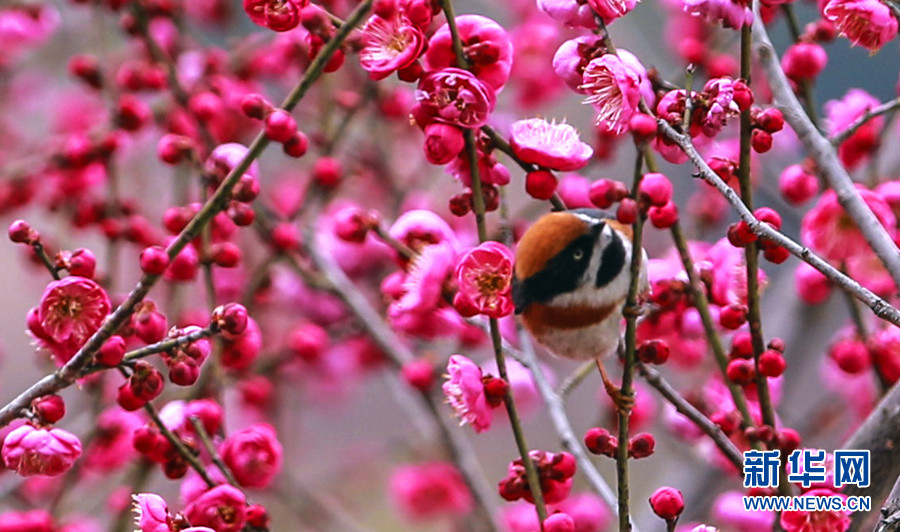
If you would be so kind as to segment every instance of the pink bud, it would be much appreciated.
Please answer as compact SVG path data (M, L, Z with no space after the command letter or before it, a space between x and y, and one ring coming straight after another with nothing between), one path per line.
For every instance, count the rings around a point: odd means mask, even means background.
M274 109L271 103L262 95L255 93L245 95L241 102L241 110L247 117L262 120L266 114Z
M762 207L754 210L754 216L761 221L768 224L778 231L782 227L782 218L778 212L768 207Z
M761 354L758 364L759 371L761 375L771 378L776 378L782 375L786 368L786 363L783 356L779 352L768 350Z
M601 209L606 209L610 207L615 203L625 198L629 192L626 186L622 182L605 179L601 179L591 183L589 191L589 199L592 204Z
M617 451L617 438L609 433L606 429L600 428L591 428L585 433L584 440L585 445L592 454L605 455L615 459Z
M297 125L292 115L286 111L281 109L276 109L269 114L265 119L265 134L271 141L282 143L288 141L297 130Z
M753 129L751 136L751 145L754 151L758 153L767 153L771 148L773 143L773 139L771 134L761 129Z
M782 58L782 67L786 75L794 81L807 80L815 78L823 70L827 63L828 58L824 48L817 43L799 42L789 47L785 52Z
M752 335L747 331L743 331L736 333L732 340L732 346L729 355L732 358L750 359L753 355Z
M644 342L639 346L637 354L638 359L643 363L660 365L665 363L669 359L670 353L670 347L666 341L655 339Z
M748 310L746 306L736 303L735 303L723 308L720 313L719 318L720 325L726 329L731 330L735 330L746 323Z
M726 375L729 380L740 385L747 385L754 381L755 374L755 370L753 361L747 359L739 358L730 361L726 369Z
M161 275L167 268L169 261L168 255L162 247L158 246L151 246L143 250L140 256L140 265L143 272L149 275Z
M88 249L80 248L71 253L69 260L68 270L71 275L92 279L94 275L96 267L96 259L93 253Z
M621 223L627 225L631 225L637 220L639 208L637 201L629 197L626 197L621 200L616 212L616 219Z
M31 405L33 410L42 421L48 424L54 424L64 417L66 411L65 402L61 396L54 394L49 394L38 398L32 401Z
M286 155L295 158L299 158L306 154L309 144L308 137L300 130L294 132L292 136L288 140L283 143L283 150Z
M241 248L237 244L230 242L221 242L210 246L210 253L211 259L215 265L225 268L234 268L240 263L242 256Z
M199 256L196 249L191 245L186 245L170 263L164 274L166 279L172 281L190 281L197 277L199 266Z
M334 215L334 229L336 236L347 242L358 243L363 243L366 239L369 231L377 225L378 221L377 213L370 213L357 206L348 206L337 211Z
M831 292L832 285L830 280L823 274L805 262L801 262L798 266L795 272L795 281L798 294L805 303L812 305L822 303L827 299Z
M146 403L154 399L162 392L164 385L164 380L159 371L146 361L140 360L135 363L134 371L128 380L131 391L135 398Z
M574 519L568 514L561 512L557 512L547 517L543 524L543 532L576 532L576 524Z
M195 147L195 143L190 137L174 134L165 134L159 141L157 145L157 156L164 162L168 164L179 164Z
M125 340L121 336L115 335L109 338L101 347L95 357L96 363L111 367L118 365L124 357L126 346Z
M864 343L855 338L844 338L834 343L829 350L829 355L833 361L837 364L840 369L849 374L859 374L867 370L871 364L871 357Z
M645 143L654 139L657 133L658 124L654 118L644 113L637 113L629 120L629 128L636 142L641 143Z
M779 188L782 195L787 201L794 205L799 205L813 198L819 191L819 182L816 176L805 171L801 165L790 165L784 169L779 178Z
M463 149L465 145L463 134L459 128L448 124L438 123L433 123L425 127L425 136L424 149L427 160L431 163L437 165L442 165L451 162Z
M555 192L558 185L557 179L550 171L544 170L536 170L528 173L526 177L526 183L525 187L528 194L536 199L543 200L547 200L551 198Z
M674 202L670 201L661 207L651 207L648 211L648 216L653 226L660 229L665 229L674 225L678 220L678 209Z
M165 336L167 325L167 321L166 316L154 310L144 310L135 315L134 322L134 326L135 334L143 341L148 344L154 343L160 341Z
M790 252L784 247L771 245L765 248L763 252L763 255L766 260L775 264L780 264L786 261L790 256Z
M217 307L212 314L212 320L221 331L227 335L238 335L244 332L248 324L248 313L246 308L242 305L238 303L230 303Z
M782 112L776 108L772 107L763 110L757 117L757 123L762 130L771 134L781 131L784 125L784 120Z
M248 203L252 202L260 194L260 185L256 177L250 174L244 174L232 190L232 199L239 202Z
M684 509L684 502L682 493L677 489L669 487L662 487L655 491L651 496L649 500L651 506L653 510L660 518L670 521L677 519Z
M341 179L343 172L342 165L338 159L331 157L320 157L315 163L312 170L312 177L319 185L325 188L332 188L338 185Z
M802 441L798 432L793 429L785 427L777 431L775 436L775 440L778 447L782 451L782 455L788 455L800 447Z
M16 220L9 226L8 233L10 240L15 243L32 244L40 239L39 233L31 227L28 223L23 220Z
M293 224L287 223L280 223L272 229L270 236L270 243L277 251L285 251L295 249L299 246L300 237L296 228Z
M655 448L655 438L650 433L639 433L631 438L628 444L628 456L637 459L639 459L651 456L654 452Z
M643 177L640 183L639 188L640 199L648 203L652 206L661 207L665 206L671 200L673 188L671 183L667 177L660 173L646 173Z

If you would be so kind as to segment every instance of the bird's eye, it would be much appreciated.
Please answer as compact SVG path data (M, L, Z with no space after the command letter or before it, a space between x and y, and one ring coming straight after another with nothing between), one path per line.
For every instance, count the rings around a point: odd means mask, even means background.
M584 255L584 252L581 248L574 250L573 255L573 259L577 261L582 259Z

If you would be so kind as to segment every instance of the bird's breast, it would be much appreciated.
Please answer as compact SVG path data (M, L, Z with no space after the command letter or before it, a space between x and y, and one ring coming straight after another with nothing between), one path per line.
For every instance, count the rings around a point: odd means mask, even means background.
M621 318L621 309L624 299L608 305L589 305L559 306L540 304L531 304L522 314L523 322L538 342L557 355L569 358L582 359L602 357L610 352L618 343Z

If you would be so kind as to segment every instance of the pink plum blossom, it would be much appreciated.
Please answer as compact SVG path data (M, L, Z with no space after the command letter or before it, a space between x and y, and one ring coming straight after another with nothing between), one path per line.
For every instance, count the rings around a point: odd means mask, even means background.
M164 499L159 495L152 493L140 493L133 495L133 509L135 516L135 524L140 527L140 532L170 532L169 524L170 516L168 512L168 507Z
M225 483L208 490L191 502L183 512L191 524L197 526L207 526L219 532L238 532L243 528L246 521L246 498L240 490Z
M855 223L839 204L836 193L832 190L827 190L819 199L817 203L803 218L800 232L802 241L815 251L833 261L843 261L859 255L871 254L872 252ZM857 190L862 198L891 236L895 233L896 219L889 205L877 194L857 184Z
M588 96L584 102L593 105L598 112L596 122L601 129L618 134L626 130L630 119L637 110L641 95L639 74L614 54L606 54L598 58L591 60L584 69L582 88Z
M454 125L465 128L477 128L485 125L496 104L495 90L481 81L471 72L457 68L445 68L425 75L420 81L416 92L417 108L412 112L423 125L436 121Z
M460 473L453 465L443 462L428 462L420 464L400 466L394 471L390 480L390 495L394 503L406 517L413 521L423 521L448 516L459 516L469 512L473 503L472 497Z
M504 245L493 241L488 241L466 252L459 258L455 271L455 275L459 290L454 300L454 306L465 314L483 314L493 318L499 318L511 313L513 309L511 292L513 256L512 252Z
M829 100L825 105L826 122L828 133L832 135L838 134L849 127L868 110L877 107L881 102L862 89L855 88L849 90L841 100ZM879 145L879 133L884 125L884 118L879 115L869 120L841 143L838 149L838 154L842 162L849 168L854 168L870 153Z
M637 4L638 0L587 0L592 9L603 19L604 24L608 25L617 19L623 16L632 10Z
M540 117L514 122L510 128L510 142L514 152L521 160L553 170L562 171L572 171L584 167L593 154L593 149L587 144L581 141L575 128L565 123L548 122Z
M462 48L471 72L482 82L496 91L500 91L508 80L512 66L513 46L507 31L495 21L481 15L459 15L455 19ZM453 48L451 34L448 24L444 24L434 34L429 41L428 49L423 58L423 65L426 71L436 71L457 65L457 59Z
M752 22L753 16L748 4L740 1L730 0L683 0L683 8L685 12L695 16L703 17L707 20L713 22L721 22L724 27L737 29Z
M22 476L40 475L49 476L56 476L68 471L82 453L82 446L80 440L74 435L62 429L57 428L47 429L35 427L29 424L25 424L11 431L4 440L2 448L2 457L7 468L12 469Z
M828 0L824 7L823 12L825 18L835 24L838 31L845 36L855 45L860 45L874 52L881 48L884 44L894 39L898 32L898 23L888 6L877 0Z
M98 330L112 307L104 289L93 280L76 276L70 276L58 281L51 282L46 288L39 305L34 311L34 319L29 317L29 329L37 339L39 344L49 348L61 363L67 361L87 340L92 334Z
M283 450L273 427L267 424L257 424L232 434L221 444L220 452L222 459L232 472L237 480L242 486L254 488L264 488L271 484L281 465Z
M489 429L492 422L492 411L486 396L482 379L483 373L479 366L463 355L452 355L448 361L447 370L447 378L442 387L444 393L457 418L460 425L471 424L475 431L479 433Z
M546 13L555 21L572 28L582 28L591 29L596 28L595 13L586 2L577 0L537 0L537 4L540 9Z
M401 13L386 19L376 15L372 16L361 30L364 37L365 46L360 52L360 64L369 74L372 79L377 80L385 78L394 72L410 66L419 56L424 48L425 38L421 30L415 26Z
M781 513L780 525L787 532L844 532L849 528L851 520L849 511L831 510L814 511L794 510ZM819 496L836 497L846 501L847 496L827 489L816 489L803 493L802 497L815 497Z

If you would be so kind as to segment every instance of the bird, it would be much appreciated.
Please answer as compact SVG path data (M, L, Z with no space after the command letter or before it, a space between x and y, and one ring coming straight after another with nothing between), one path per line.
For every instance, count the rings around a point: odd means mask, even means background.
M529 227L518 242L516 249L511 290L515 313L535 340L557 356L578 360L595 359L607 392L620 410L629 408L634 401L623 396L607 375L601 360L615 352L620 344L624 308L631 283L632 227L617 221L615 217L598 209L575 209L546 214ZM646 251L642 249L639 294L649 293Z

